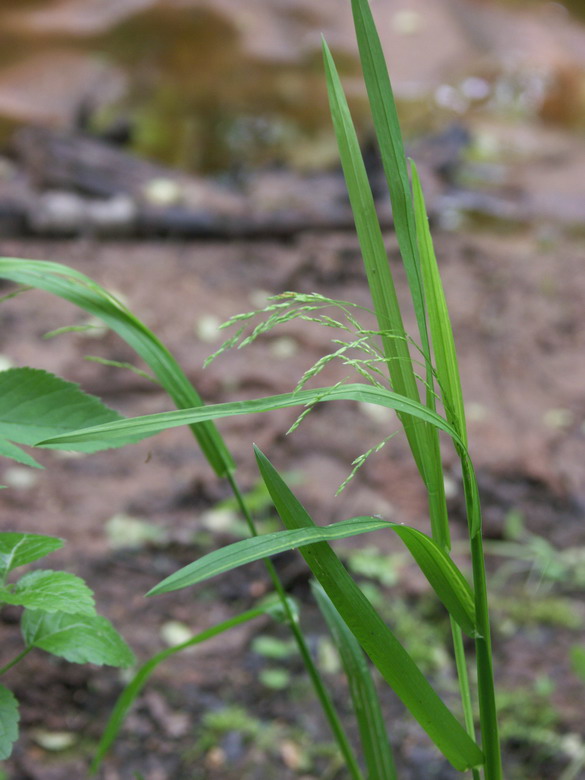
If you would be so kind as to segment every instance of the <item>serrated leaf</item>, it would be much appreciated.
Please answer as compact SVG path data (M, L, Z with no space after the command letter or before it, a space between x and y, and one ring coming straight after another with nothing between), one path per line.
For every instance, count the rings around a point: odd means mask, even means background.
M119 667L130 667L135 661L134 654L110 622L105 617L80 614L50 613L29 610L25 610L21 624L21 629L27 647L36 647L74 663L89 663Z
M78 429L122 419L121 415L105 406L99 399L83 392L77 384L73 384L43 370L26 367L9 369L0 373L0 435L2 442L0 454L17 459L21 455L13 452L13 442L32 446L40 439ZM90 453L93 449L84 445L76 448Z
M6 759L11 755L13 743L17 740L18 736L19 709L17 700L11 691L4 686L0 684L0 760Z
M38 570L26 574L13 586L0 588L0 602L25 607L29 609L47 612L60 612L75 614L95 615L95 605L93 593L83 580L75 575L67 572L46 570Z
M64 540L56 537L34 534L10 532L1 532L0 537L0 576L7 574L13 569L39 559L60 548L65 544Z
M0 456L8 458L18 463L34 468L43 468L32 456L10 441L0 438Z

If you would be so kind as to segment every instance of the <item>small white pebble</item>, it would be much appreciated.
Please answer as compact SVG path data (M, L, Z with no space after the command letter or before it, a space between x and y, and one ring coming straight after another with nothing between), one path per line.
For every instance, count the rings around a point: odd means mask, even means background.
M273 294L263 289L254 289L249 295L249 300L252 306L257 309L263 309L269 302L269 298Z
M161 626L160 633L161 638L165 643L169 647L182 643L192 638L195 632L189 628L186 624L178 621L167 621Z
M14 365L12 359L8 356L0 353L0 371L4 371L12 368Z
M38 474L34 469L17 466L6 468L2 480L10 487L22 490L27 490L32 488L38 482Z
M487 80L477 77L468 77L461 83L460 88L463 95L470 100L480 101L487 98L491 92L491 86Z
M434 95L435 102L441 107L446 108L462 115L469 107L469 101L461 92L451 85L443 84L436 88Z
M543 416L543 422L548 427L558 429L568 428L574 421L574 416L570 409L562 408L554 408L546 411Z
M363 402L358 403L359 410L373 421L380 424L388 422L392 420L394 415L393 411L383 406L376 404L372 404Z
M417 34L422 29L424 20L422 14L416 11L403 9L395 13L392 19L392 27L397 34L405 36Z
M478 422L484 421L489 415L487 408L483 404L476 402L471 402L466 404L465 411L467 417L469 421Z
M275 339L271 342L270 347L271 354L278 359L287 359L297 354L298 350L298 343L293 338L287 337L282 337Z
M211 343L217 341L221 333L220 328L221 323L220 319L213 315L204 315L198 319L196 326L196 332L199 339L206 343Z
M143 194L147 201L153 205L160 206L169 206L180 202L182 195L181 188L179 184L171 179L165 178L156 178L149 181L143 189Z

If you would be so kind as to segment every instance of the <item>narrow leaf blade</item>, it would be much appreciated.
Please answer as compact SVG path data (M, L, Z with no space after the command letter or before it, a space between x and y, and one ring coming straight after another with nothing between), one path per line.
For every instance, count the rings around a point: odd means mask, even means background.
M130 708L156 669L163 661L185 649L201 643L232 628L269 612L271 607L267 606L263 608L255 608L203 631L194 637L182 643L166 649L155 655L140 667L134 677L126 687L118 699L103 733L91 766L91 773L95 775L104 757L117 737L124 720Z
M428 536L410 527L370 517L356 517L324 527L314 525L262 535L242 540L213 551L175 572L149 591L148 596L170 592L188 587L243 565L291 550L322 542L334 541L369 532L388 529L396 532L407 547L445 607L468 635L476 636L476 628L473 595L465 578L447 554Z
M178 408L199 407L203 402L174 357L152 332L118 300L90 278L72 268L56 263L16 258L0 258L0 278L8 279L16 283L44 290L64 299L100 319L130 345L151 369ZM224 476L234 471L235 464L219 432L212 423L205 423L192 429L211 466L219 476ZM115 446L121 446L123 442L119 440Z
M313 581L311 586L319 608L327 623L339 652L348 681L354 710L358 724L363 752L369 778L378 778L386 780L397 780L397 776L392 752L377 693L363 651L353 634L348 628L322 587Z
M88 442L95 448L109 448L130 435L137 439L151 436L168 429L208 420L276 410L289 407L310 405L327 401L348 400L379 405L423 420L446 432L460 444L458 434L446 420L436 413L419 403L385 389L364 384L346 384L336 386L311 389L251 400L226 403L130 418L99 426L88 428L39 441L37 445L55 448L66 448L76 444Z
M462 389L451 322L431 236L422 188L416 165L411 161L416 224L426 298L428 304L430 325L438 379L444 398L444 404L447 416L457 430L462 439L466 444L466 425Z
M352 8L363 73L391 201L394 225L412 296L424 354L429 358L423 286L420 273L415 221L405 153L394 97L383 52L368 0L352 0Z
M356 517L324 528L316 527L276 532L245 539L226 546L212 552L172 574L152 589L147 595L151 596L188 587L251 562L320 541L339 539L389 527L391 524L386 521L368 517Z
M384 678L437 746L457 770L462 771L482 763L483 753L435 692L405 649L386 625L355 583L339 559L327 543L322 542L303 548L302 555L347 625ZM258 465L273 501L286 527L293 528L314 526L313 521L264 455L256 449Z

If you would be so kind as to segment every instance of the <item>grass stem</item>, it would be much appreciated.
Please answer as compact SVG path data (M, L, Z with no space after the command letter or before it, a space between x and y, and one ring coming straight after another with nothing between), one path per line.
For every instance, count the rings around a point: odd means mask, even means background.
M363 776L355 755L327 689L312 657L298 622L298 618L291 606L283 585L271 559L264 559L265 566L275 589L279 597L285 614L286 620L292 632L302 659L310 678L324 713L346 764L352 780L363 780ZM245 501L244 497L234 475L230 473L227 478L235 498L252 536L257 536L258 532L254 521Z

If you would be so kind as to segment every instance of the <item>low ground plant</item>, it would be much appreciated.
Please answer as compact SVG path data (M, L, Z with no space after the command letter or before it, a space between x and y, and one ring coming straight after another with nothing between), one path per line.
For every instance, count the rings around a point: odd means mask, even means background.
M83 274L51 262L0 259L0 276L17 284L44 289L77 305L112 328L138 353L179 410L126 420L80 420L77 431L35 431L35 440L22 441L4 424L4 454L18 442L54 448L90 451L126 445L174 426L189 425L215 472L228 481L251 536L205 555L153 587L148 596L184 589L249 562L264 559L276 597L155 656L140 668L118 702L92 765L96 771L123 722L125 714L158 664L177 652L265 613L288 624L351 778L394 780L397 774L387 729L370 670L370 662L455 769L486 780L502 779L478 488L468 448L465 414L453 337L416 166L406 159L385 60L367 0L351 0L364 77L392 205L396 233L418 327L416 336L406 334L374 201L353 123L333 58L325 42L323 48L331 112L371 297L371 311L363 312L354 303L288 292L271 301L263 311L239 315L227 324L238 328L219 351L249 343L271 328L297 317L334 329L334 349L303 376L296 389L278 396L206 406L166 347L121 302ZM213 421L225 417L299 407L302 417L317 404L344 400L364 403L395 410L427 493L432 535L373 516L354 517L328 526L318 526L264 453L254 449L260 475L285 529L258 535L254 517L237 482L235 463ZM396 534L427 579L449 616L454 657L459 683L460 709L449 708L332 548L332 541L376 531ZM360 736L360 756L355 752L309 649L297 606L286 594L271 556L298 548L315 578L313 594L338 648L347 679ZM451 540L441 456L440 430L449 436L460 460L467 515L471 584L450 556ZM314 387L321 369L332 359L342 360L360 381ZM373 316L375 325L362 325L363 316ZM51 398L47 396L47 416L52 414ZM387 430L379 446L393 433Z
M0 609L17 608L21 611L20 624L23 647L9 660L3 659L0 674L3 678L13 667L22 662L31 651L41 650L74 663L128 667L135 663L134 654L110 622L96 613L93 592L81 578L69 572L35 568L12 581L15 570L38 561L63 546L64 539L32 533L0 532ZM36 459L18 445L33 445L41 431L57 433L78 428L79 424L92 424L99 418L104 422L120 418L119 414L103 405L99 400L82 392L78 386L41 370L30 368L14 368L0 372L0 415L2 419L0 439L0 453L13 461L35 468L41 468ZM18 736L19 706L17 699L8 687L0 683L0 760L8 759Z

